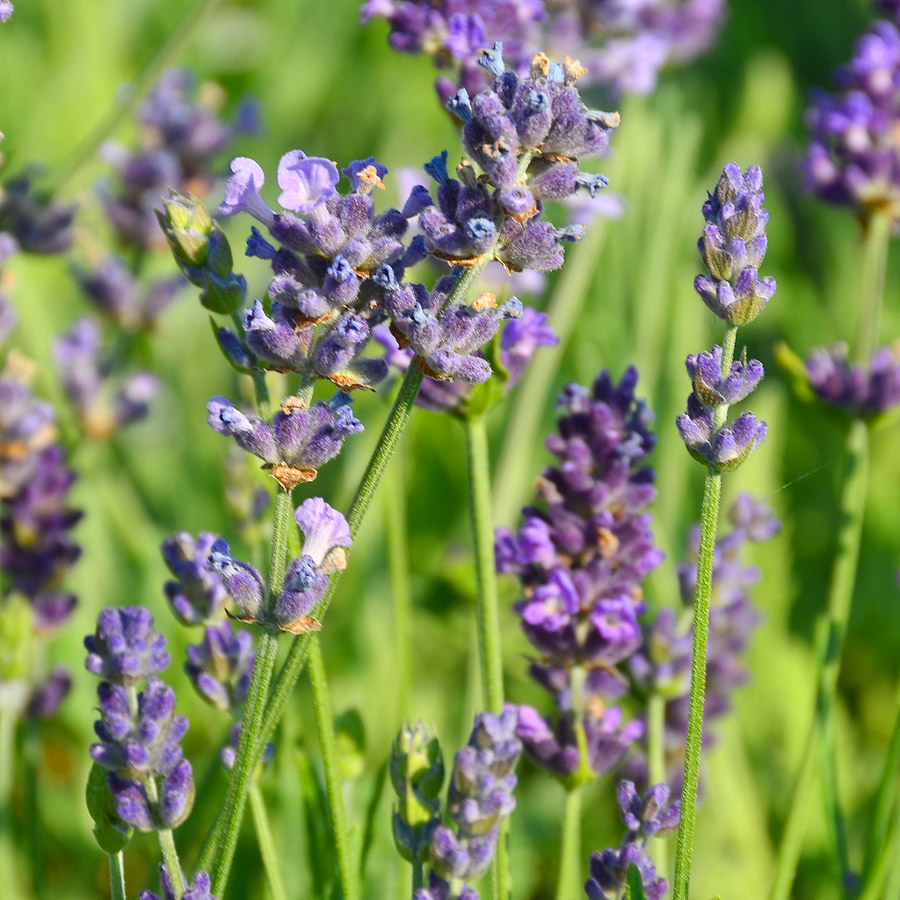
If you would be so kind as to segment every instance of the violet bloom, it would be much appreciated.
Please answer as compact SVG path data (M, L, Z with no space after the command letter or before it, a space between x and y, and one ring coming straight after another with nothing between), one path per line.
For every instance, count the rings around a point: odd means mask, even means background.
M591 390L570 384L560 397L559 433L548 437L547 446L558 458L560 465L546 468L537 488L546 507L524 509L525 521L518 534L498 529L496 551L498 570L515 574L522 583L524 598L516 604L525 634L540 653L530 672L555 697L558 719L545 721L533 710L522 709L519 734L531 759L564 780L578 772L601 774L615 765L644 730L639 722L623 723L621 709L606 703L624 691L625 679L616 668L641 646L642 579L662 561L644 510L655 499L654 472L644 462L655 444L651 414L635 396L637 371L631 368L617 386L604 371ZM570 694L572 669L576 666L588 668L582 717L576 721ZM578 730L584 734L589 758L580 759Z
M8 257L11 249L17 248L25 252L44 255L52 255L66 252L72 244L72 223L74 216L74 207L61 204L35 192L32 180L27 176L19 176L4 183L0 203L0 237L4 246L2 255Z
M182 874L182 878L187 887L180 900L217 900L211 892L211 881L209 875L203 870L197 872L192 883ZM138 900L178 900L178 896L171 878L165 866L160 863L159 870L162 893L161 896L148 890L142 890L138 895Z
M226 601L226 593L220 576L209 566L209 558L218 537L210 532L200 532L196 538L186 532L180 532L173 537L162 542L161 551L168 568L176 580L166 582L165 589L167 598L177 619L184 625L213 624L220 618Z
M185 671L200 696L216 708L222 710L239 709L244 703L248 692L255 659L255 646L251 634L246 631L235 632L226 620L205 628L202 641L196 645L187 645Z
M809 386L818 399L854 418L871 418L887 412L900 405L900 350L896 347L884 347L875 352L867 366L849 362L847 344L837 343L826 349L818 349L811 351L806 360L806 375Z
M264 466L286 491L291 491L297 484L314 480L320 467L338 455L347 436L361 432L364 426L351 413L349 396L340 390L329 402L317 401L308 409L287 404L274 415L271 425L254 416L249 417L238 411L225 397L214 397L207 403L208 423L218 433L233 437L241 448L263 459Z
M456 828L441 824L436 827L431 838L430 855L433 876L427 891L423 889L414 895L415 900L442 896L450 882L474 893L466 884L458 884L479 879L489 868L497 843L500 821L510 815L515 807L513 793L517 780L514 772L523 746L516 735L517 713L515 707L507 705L499 716L487 713L477 715L468 744L455 755L447 799L448 812Z
M99 614L96 633L85 638L87 670L104 678L98 686L100 720L94 724L99 742L91 746L91 757L106 773L106 779L114 800L118 817L141 832L173 828L185 821L193 803L194 790L191 766L184 758L180 742L188 726L187 719L175 714L175 693L155 675L170 662L163 636L154 630L152 617L145 607L107 608ZM142 691L135 689L145 681Z
M0 22L5 23L10 19L14 11L14 7L10 0L0 0Z
M806 116L811 138L804 165L809 187L827 202L850 208L864 219L874 212L884 212L895 224L900 216L900 145L897 136L900 120L896 97L900 84L900 32L895 24L885 21L876 22L858 41L853 59L836 73L840 93L833 95L820 91L814 94Z

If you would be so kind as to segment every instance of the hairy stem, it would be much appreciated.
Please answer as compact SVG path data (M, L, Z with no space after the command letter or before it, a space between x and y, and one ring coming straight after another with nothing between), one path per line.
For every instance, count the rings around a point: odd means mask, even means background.
M394 651L397 686L397 720L408 717L412 687L411 640L412 598L410 588L405 481L396 467L392 470L384 497L385 533L387 548L394 630ZM402 472L402 460L398 469Z
M249 800L254 823L254 827L266 877L273 900L287 900L288 895L281 875L277 851L264 798L258 782L254 781L251 785L249 791Z
M163 829L157 832L158 841L165 866L171 880L176 900L181 900L186 890L186 886L182 869L175 845L172 829Z
M112 854L108 854L110 881L110 893L112 900L126 900L127 895L124 872L124 860L122 851Z
M581 894L581 825L583 785L579 785L567 791L565 805L560 856L560 863L556 896L556 900L573 900Z
M315 716L325 776L327 794L334 846L343 900L356 900L358 894L353 857L350 845L342 792L342 784L338 766L334 732L333 716L328 689L325 667L318 635L310 640L308 655L308 664Z
M776 866L776 875L769 900L784 900L788 897L802 847L803 829L815 772L815 759L821 751L823 739L828 732L836 701L838 675L856 576L863 524L868 465L868 435L865 423L856 420L850 425L845 452L843 485L840 502L837 551L834 559L827 601L827 611L817 644L817 683L814 713L799 774L796 780Z
M709 613L712 590L713 564L722 482L722 475L712 470L706 476L701 512L701 527L697 571L697 583L694 606L692 659L681 818L677 838L674 883L674 900L687 900L688 896L695 824L705 698ZM730 373L733 361L737 330L736 326L727 326L723 342L722 375ZM728 406L724 404L716 408L715 426L718 431L727 421Z

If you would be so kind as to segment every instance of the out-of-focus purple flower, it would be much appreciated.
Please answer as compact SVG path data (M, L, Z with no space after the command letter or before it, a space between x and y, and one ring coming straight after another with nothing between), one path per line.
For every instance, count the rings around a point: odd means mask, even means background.
M114 800L118 816L126 823L142 831L174 828L185 820L193 804L194 790L191 766L184 758L180 742L188 726L187 719L175 713L175 693L155 675L169 663L164 638L154 630L152 617L144 606L104 610L99 614L96 634L84 639L89 652L86 662L87 670L104 678L98 686L100 720L94 724L99 741L91 746L91 757L106 773L106 779ZM146 678L146 683L140 692L134 690Z
M15 327L17 319L15 311L10 303L4 296L0 295L0 347Z
M219 753L219 759L222 764L228 771L232 771L236 757L237 750L242 728L242 723L238 722L231 729L228 742L222 748ZM262 768L270 764L274 756L275 746L271 742L266 745L260 758L259 766Z
M217 900L211 892L211 881L209 875L203 870L196 872L193 882L189 882L187 878L182 874L182 878L187 887L180 900ZM138 895L138 900L178 900L178 896L171 878L165 866L160 863L159 870L162 894L160 895L148 890L142 890Z
M56 666L44 680L34 688L28 701L27 714L31 719L45 719L54 715L70 691L72 684L72 678L68 669L63 666Z
M252 635L246 631L235 632L227 621L205 628L202 643L187 646L185 671L198 693L212 705L221 710L229 710L241 707L246 699L255 660L255 649Z
M220 116L222 90L197 90L196 79L190 69L176 68L163 72L152 92L139 108L137 116L142 128L142 145L134 151L116 144L106 144L101 150L102 155L118 172L118 184L100 184L99 190L108 217L123 245L142 249L157 244L163 239L153 210L169 189L204 197L212 187L216 174L212 166L213 159L225 150L247 124L239 115L235 123L225 123Z
M26 384L18 378L7 375L0 375L0 498L11 498L24 489L33 477L42 451L49 448L56 439L55 414L52 406L35 398Z
M104 356L98 322L91 318L83 318L76 321L72 328L55 341L53 350L56 364L65 392L78 411L86 432L91 437L99 440L108 438L120 428L145 416L150 402L158 393L159 383L157 376L149 372L137 372L117 379L119 384L115 386L110 365Z
M208 423L218 433L234 437L239 446L262 459L265 467L286 491L291 491L297 484L314 480L319 468L339 453L347 436L361 432L364 426L351 413L349 396L340 390L329 402L317 401L308 409L295 405L287 405L275 413L270 426L257 417L249 417L240 412L225 397L214 397L207 403Z
M868 366L850 362L846 344L837 343L826 349L818 349L811 351L806 360L806 374L809 386L820 400L855 418L869 418L880 415L900 405L900 350L896 347L883 347L873 355Z
M0 235L4 235L6 247L4 252L8 254L11 246L9 240L10 236L14 240L15 246L25 252L46 255L65 253L72 244L72 223L74 216L74 207L61 204L35 192L32 179L27 176L20 176L0 186Z
M746 681L747 673L742 658L760 616L750 601L750 592L760 577L759 569L746 564L743 559L747 544L769 540L779 532L780 522L766 505L746 493L736 497L729 511L732 530L718 539L714 551L708 649L703 743L706 747L714 741L711 727L717 719L729 711L734 690ZM673 610L662 610L646 629L643 646L629 661L629 671L641 697L652 692L665 698L665 743L667 780L673 793L680 794L687 726L690 669L692 650L691 630L679 629ZM677 568L682 601L689 606L693 603L696 590L699 526L691 531L687 561ZM632 756L625 765L626 776L639 784L642 790L647 790L647 770L642 759Z
M5 23L10 19L14 11L14 7L10 0L0 0L0 22Z
M498 529L496 551L498 570L515 574L522 582L524 598L516 604L524 632L542 656L532 665L532 675L554 695L559 715L555 726L531 710L520 715L520 736L531 758L564 780L579 771L600 774L614 766L644 730L639 721L623 725L621 710L604 702L623 693L625 680L616 668L641 646L642 580L663 558L655 544L645 509L655 497L654 472L644 464L655 443L650 412L635 397L637 370L629 369L618 386L603 371L591 391L578 385L568 385L558 403L564 414L546 445L559 459L559 465L545 469L537 489L547 508L526 507L524 523L518 535ZM571 672L576 665L590 669L577 719L571 695ZM581 760L579 730L585 741L589 758Z
M638 868L646 900L663 900L668 888L667 880L657 876L656 868L648 854L638 844L626 841L620 849L613 848L591 854L589 862L589 877L584 886L588 900L618 900L625 895L628 870L632 864Z
M85 637L84 644L88 651L85 666L89 672L114 683L128 687L138 684L162 671L169 665L170 660L164 636L155 630L153 618L148 609L142 606L116 608L105 608L98 616L96 633Z
M900 115L896 101L897 92L900 87L900 32L895 24L880 20L858 40L852 60L838 71L837 80L841 93L834 95L821 91L814 94L806 116L811 138L804 165L809 187L827 202L850 208L864 219L877 210L886 213L895 224L900 216L900 144L897 137Z
M131 330L151 328L160 314L172 301L183 283L183 279L166 277L154 280L146 289L132 273L124 261L119 256L109 256L93 269L75 268L75 277L85 294L100 312L111 317L117 324Z
M220 575L209 566L209 558L218 535L208 532L200 532L196 538L186 532L180 532L162 543L161 552L169 570L177 580L166 582L165 592L176 618L184 625L213 624L220 618L226 601L226 593Z
M430 881L428 896L442 896L447 882L464 882L476 880L486 872L492 859L499 833L499 823L516 808L513 793L517 780L514 772L523 746L516 735L518 710L508 704L499 716L487 713L477 715L468 744L455 755L448 793L447 808L456 830L446 825L438 825L432 834L429 855L434 875L439 877Z

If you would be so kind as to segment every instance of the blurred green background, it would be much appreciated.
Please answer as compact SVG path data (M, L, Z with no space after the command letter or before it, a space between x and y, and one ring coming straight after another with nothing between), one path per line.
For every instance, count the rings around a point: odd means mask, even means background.
M769 441L726 485L725 500L750 489L773 506L785 521L782 534L756 554L763 576L754 596L765 617L750 652L751 681L736 696L736 714L718 725L719 742L707 758L694 871L694 896L754 900L769 891L773 859L812 707L812 628L823 607L833 549L843 425L793 398L773 359L772 345L783 339L797 351L855 335L860 262L859 228L850 215L801 194L797 160L804 144L803 112L810 88L827 84L871 16L863 3L834 0L734 2L716 49L688 69L666 73L652 98L627 100L603 170L629 207L623 219L597 223L591 245L570 250L569 262L590 284L582 317L558 367L551 397L570 379L589 383L603 366L618 376L632 362L642 370L641 392L659 417L657 531L668 560L649 580L650 606L677 603L675 568L699 508L703 471L685 454L672 424L688 393L683 358L719 340L719 326L693 292L702 203L725 161L763 164L771 219L765 273L775 275L779 289L764 316L739 334L769 373L752 406L770 425ZM225 442L205 425L205 401L211 394L246 395L210 340L208 320L189 290L160 320L148 360L166 386L150 417L109 446L73 446L83 556L70 581L82 602L74 620L49 653L75 670L76 686L58 717L40 725L40 809L26 809L24 783L17 784L16 801L24 823L37 813L47 895L62 900L107 895L106 862L93 842L83 801L96 684L82 669L82 641L103 605L147 604L170 639L175 660L190 639L166 610L159 542L177 530L214 530L240 545L223 501ZM361 28L356 0L225 2L172 60L225 87L231 106L245 93L259 98L264 132L237 145L272 174L280 154L294 147L346 163L373 154L392 171L419 165L446 146L456 154L455 130L434 99L430 61L389 51L384 22ZM12 22L0 28L0 125L11 172L36 159L53 170L72 156L183 17L187 4L173 0L19 0ZM419 411L385 488L407 503L415 606L413 656L417 680L410 712L436 724L448 759L466 738L479 696L473 650L473 577L466 512L463 434L457 421ZM841 789L857 863L892 720L897 689L900 606L896 576L900 555L900 460L897 427L876 431L860 573L842 675L838 741ZM359 709L366 731L364 772L345 788L351 821L361 824L399 721L383 503L377 503L364 526L322 636L336 710ZM327 867L327 821L309 779L319 759L306 686L302 679L265 786L291 896L318 898L322 887L306 862L312 853ZM17 258L8 266L8 292L21 320L12 342L40 363L41 392L59 397L50 357L50 340L87 309L68 271L72 259ZM525 762L511 834L516 900L553 896L563 791ZM229 725L192 695L175 663L170 671L191 724L185 746L204 794L177 837L187 867L221 799L226 779L213 760ZM360 397L355 411L368 427L318 479L314 490L342 509L350 499L388 408L381 395ZM407 877L391 846L389 788L380 796L365 897L404 897ZM818 794L794 897L838 897ZM81 203L74 260L108 236L90 187L108 168L98 160L82 167L66 184L66 196ZM503 582L507 693L514 702L548 703L526 678L525 642L509 608L515 588ZM589 788L582 855L620 842L610 775ZM265 896L257 850L246 828L228 896ZM140 835L126 852L129 892L154 883L154 842ZM539 441L520 449L528 475L501 504L508 511L527 501L547 454ZM491 417L492 444L498 457L510 405L541 403L545 434L555 418L549 398L515 395ZM900 335L900 260L890 262L882 340ZM264 288L266 273L259 261L239 259L252 293ZM249 223L235 220L226 227L238 247ZM130 145L136 130L128 120L112 137ZM149 269L172 269L164 254Z

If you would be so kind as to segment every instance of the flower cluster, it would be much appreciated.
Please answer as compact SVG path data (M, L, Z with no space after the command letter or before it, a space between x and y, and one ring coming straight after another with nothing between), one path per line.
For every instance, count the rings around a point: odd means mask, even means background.
M226 610L228 615L240 621L262 625L273 625L280 630L297 634L320 629L321 625L310 613L323 598L331 574L347 567L345 550L353 546L349 527L344 517L320 498L309 498L295 510L294 519L304 537L301 555L289 564L282 584L269 610L267 602L265 583L259 572L249 563L237 560L231 554L226 542L220 538L213 546L209 564L221 577L226 593L237 605L235 610Z
M55 413L52 406L36 399L27 384L29 364L11 357L0 377L0 564L4 577L0 596L3 619L0 642L0 692L17 714L23 711L38 717L50 716L66 696L71 683L67 669L59 666L42 683L33 684L32 641L63 626L75 608L76 598L62 588L65 575L81 554L70 533L82 514L68 506L68 495L75 478L67 463L63 448L56 442ZM8 328L13 322L11 310L0 297L0 321Z
M175 713L175 693L157 675L170 664L164 636L155 631L152 616L145 607L108 608L99 613L96 633L85 638L87 671L102 678L98 688L100 719L94 726L99 742L91 746L91 757L106 773L106 782L114 798L116 811L122 821L141 831L175 828L187 818L193 803L194 788L191 765L184 757L180 742L188 726L187 720Z
M622 725L622 710L605 702L625 691L625 679L616 667L641 645L642 579L663 560L650 531L650 516L643 512L655 497L654 472L644 463L655 444L650 413L634 393L638 375L632 367L618 385L603 371L591 391L574 384L564 390L559 403L564 415L547 443L560 465L546 468L537 488L546 508L525 508L525 520L517 536L503 529L498 531L496 549L498 571L514 573L522 583L524 598L516 604L525 633L540 655L530 668L534 677L555 696L559 714L555 727L527 706L520 709L519 734L530 757L561 778L573 776L579 768L600 775L619 761L630 743L644 732L639 722ZM572 697L582 689L573 680L575 669L586 671L582 697ZM582 759L579 732L583 733L588 759Z
M647 0L634 4L597 0L443 0L438 3L415 0L365 0L361 19L384 18L390 25L390 44L397 52L429 54L439 69L451 70L454 77L440 76L435 87L444 102L454 92L454 83L474 93L485 85L475 62L482 48L502 40L514 70L525 72L531 55L538 47L565 48L576 51L591 69L591 83L602 84L615 94L652 92L662 67L688 62L705 52L713 43L723 20L724 0Z
M591 854L589 865L589 877L584 886L588 900L622 900L627 894L627 876L631 864L637 867L646 900L662 900L668 889L668 882L657 874L655 866L644 848L645 841L649 836L663 837L676 830L680 820L680 804L677 802L667 807L669 788L665 785L655 785L641 798L632 782L621 781L617 790L619 811L628 829L621 848L613 848Z
M159 390L159 378L149 371L138 371L117 379L113 377L113 365L104 355L99 324L95 318L85 317L76 321L70 329L55 340L53 348L55 361L65 393L77 411L86 434L93 439L100 440L108 438L124 426L145 416L150 402Z
M756 319L774 293L776 285L771 277L758 278L758 270L767 249L766 227L768 212L763 208L762 173L758 166L751 166L744 174L735 162L725 166L715 190L702 208L706 223L697 247L710 275L697 275L695 288L708 307L727 324L733 342L733 330ZM726 360L722 347L716 346L710 351L688 356L686 366L693 385L686 412L677 418L677 427L691 455L717 472L731 471L739 467L766 437L768 427L749 412L742 413L730 426L725 423L729 406L749 396L763 378L763 367L757 360L746 360L746 354L738 361L732 361L733 346Z
M504 324L499 336L497 360L501 368L494 375L502 377L504 392L510 392L519 381L538 347L555 345L558 341L546 315L527 306L520 317L508 319ZM465 415L472 395L472 388L463 381L447 381L426 377L416 400L418 406L436 412L449 412L456 415ZM404 373L415 356L411 348L401 349L396 339L385 326L378 326L373 335L385 349L385 359L389 366Z
M189 883L187 879L182 876L187 888L181 896L181 900L217 900L211 892L211 881L208 874L203 871L198 871L193 881ZM142 890L138 895L138 900L179 900L175 887L165 865L161 864L159 868L162 895L158 895L148 890Z
M67 252L72 242L72 223L74 216L74 209L38 193L28 175L19 175L0 185L0 264L18 249L34 254L51 255Z
M747 494L740 494L729 510L731 530L716 541L713 562L712 592L710 610L703 742L706 746L714 740L709 726L729 711L734 690L746 681L747 674L742 658L760 616L750 600L750 591L760 578L759 568L746 565L743 558L749 543L758 543L773 538L780 531L780 522L766 505ZM662 610L646 630L642 649L629 660L629 670L634 684L643 697L653 693L665 698L665 746L667 777L673 790L680 793L689 704L689 683L692 648L691 630L681 631L672 610ZM685 606L692 606L695 597L700 530L697 525L690 534L688 560L678 568L680 593ZM646 769L643 761L631 756L626 769L639 783L646 784Z
M401 802L395 813L395 834L398 846L407 859L423 859L426 846L431 867L428 885L415 891L413 900L477 900L478 893L469 883L482 877L489 867L496 848L501 822L516 808L513 793L517 780L514 773L523 746L516 735L517 713L514 707L507 705L499 716L484 712L476 716L468 744L455 755L447 797L447 812L455 827L441 823L438 796L443 778L443 767L439 746L421 725L404 728L397 740L392 757L392 779Z
M900 107L897 100L900 89L900 32L895 24L881 20L860 38L851 61L839 70L837 79L841 92L835 96L819 90L806 114L811 139L805 160L805 169L809 186L825 201L851 208L864 220L875 211L883 211L895 224L900 216Z
M850 362L846 344L838 343L827 349L812 350L807 357L805 367L806 381L818 399L854 418L871 418L882 414L900 405L900 350L897 346L880 348L872 357L868 367Z

